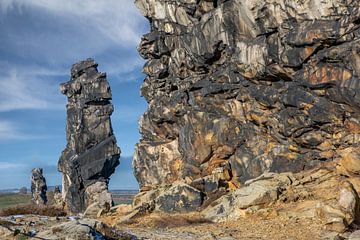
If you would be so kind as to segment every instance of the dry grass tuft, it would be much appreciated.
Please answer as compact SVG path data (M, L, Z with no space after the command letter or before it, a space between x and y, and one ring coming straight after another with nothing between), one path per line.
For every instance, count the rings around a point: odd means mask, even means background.
M56 217L65 216L67 215L65 211L61 209L56 208L52 206L46 206L42 207L28 204L30 205L21 205L4 209L0 211L0 216L22 215L29 214L40 215L52 217Z
M156 228L173 228L186 226L193 225L207 224L211 224L212 222L200 216L188 215L163 215L159 216L155 217L157 218L152 219L152 225Z

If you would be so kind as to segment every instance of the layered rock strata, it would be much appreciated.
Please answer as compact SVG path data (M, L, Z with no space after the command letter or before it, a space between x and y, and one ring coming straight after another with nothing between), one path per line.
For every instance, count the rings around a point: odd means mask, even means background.
M107 209L113 204L111 196L108 190L108 182L115 169L119 164L120 150L116 143L115 137L113 133L110 117L113 111L113 106L111 103L112 96L109 84L106 78L106 74L98 72L97 68L97 64L92 58L73 65L71 71L71 77L69 82L61 84L60 88L62 93L68 97L67 112L67 145L60 158L58 164L58 168L63 174L62 189L62 193L66 206L70 212L75 213L84 212L90 204L93 208L102 209Z
M138 49L141 56L147 60L143 70L147 76L140 91L150 105L140 121L141 140L137 145L133 163L134 171L142 192L135 201L139 204L143 202L162 203L160 194L167 191L180 182L201 193L201 201L205 202L225 189L237 189L247 180L268 172L299 171L312 168L326 162L339 160L353 148L357 148L360 137L360 2L351 0L331 0L327 1L313 0L297 1L275 0L227 0L181 0L177 1L163 0L136 0L135 4L150 23L151 32L144 35ZM176 210L188 210L184 203L182 208ZM168 208L171 212L177 204Z
M33 170L32 168L31 185L32 201L37 205L45 205L47 202L47 194L46 196L47 189L46 180L44 176L43 175L43 169L41 168L34 168Z

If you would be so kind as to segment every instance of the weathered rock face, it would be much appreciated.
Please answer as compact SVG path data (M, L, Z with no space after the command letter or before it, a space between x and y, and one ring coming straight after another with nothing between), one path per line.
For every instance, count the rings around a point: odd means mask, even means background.
M94 204L93 199L99 199L105 192L108 196L108 184L110 176L114 173L115 169L119 164L120 149L118 148L111 124L110 117L113 111L113 106L110 101L112 97L110 87L105 73L99 73L97 69L97 64L92 58L73 65L71 71L71 77L70 81L61 85L61 92L68 97L67 112L67 145L60 158L58 165L59 170L63 173L62 193L67 207L73 213L83 212L89 205ZM104 205L112 205L111 196L106 203L99 203L99 209Z
M360 2L351 0L331 0L327 1L313 0L297 1L275 0L230 0L226 1L194 0L135 0L136 5L151 24L151 32L143 36L139 49L141 56L148 60L143 69L147 76L140 91L150 105L140 121L141 140L137 145L133 163L135 175L142 191L159 188L180 181L195 187L207 196L221 188L237 188L248 179L254 178L265 172L295 172L313 167L322 163L342 158L342 149L355 148L360 138L360 54ZM354 167L349 171L358 172L358 166L351 161L359 156L352 154L343 163Z
M53 198L53 205L58 208L61 209L63 208L65 203L62 197L62 192L61 194L60 188L59 186L55 186Z
M47 202L47 198L46 193L47 189L46 180L44 176L43 175L43 169L41 168L34 168L33 170L32 168L31 185L32 201L37 205L45 205Z

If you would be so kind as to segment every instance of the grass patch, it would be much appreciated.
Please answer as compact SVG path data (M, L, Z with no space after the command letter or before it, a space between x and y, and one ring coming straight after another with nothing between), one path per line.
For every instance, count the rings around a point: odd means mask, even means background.
M26 205L31 203L31 194L25 194L11 193L7 193L5 194L0 194L0 209L2 209L12 207L18 205Z
M47 216L52 217L66 216L66 212L61 209L56 208L52 206L46 206L42 207L29 204L30 205L20 205L0 210L0 216L5 216L20 215L31 214Z

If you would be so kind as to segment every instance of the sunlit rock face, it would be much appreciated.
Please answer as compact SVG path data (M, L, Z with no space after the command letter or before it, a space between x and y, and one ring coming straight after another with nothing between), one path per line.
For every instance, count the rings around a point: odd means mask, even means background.
M119 164L120 149L118 148L111 124L110 117L113 111L113 106L110 101L112 97L110 87L105 74L97 71L97 64L92 58L73 65L71 71L71 78L69 82L61 84L60 88L62 93L68 97L67 112L67 145L60 158L58 165L59 170L63 173L62 193L67 207L71 213L77 213L85 211L88 206L94 207L93 199L98 199L101 197L95 195L108 195L108 184L110 176L114 173L115 169ZM97 207L102 208L107 208L112 205L111 197L105 202L99 202ZM97 186L101 186L97 191Z
M33 169L32 170L31 180L31 184L32 202L35 203L37 205L45 205L47 202L47 196L46 194L47 190L47 186L45 177L43 175L43 169L41 168L35 168Z
M135 175L144 194L150 190L166 188L181 182L196 188L203 193L204 201L221 188L238 188L244 181L269 171L273 172L298 171L339 159L341 155L339 151L356 146L360 138L360 9L360 1L344 0L306 0L298 1L276 0L196 0L136 0L135 4L151 24L151 32L144 35L138 49L142 57L147 60L143 70L147 76L140 91L148 103L148 109L140 121L141 140L137 145L133 163ZM152 200L159 194L152 194Z

